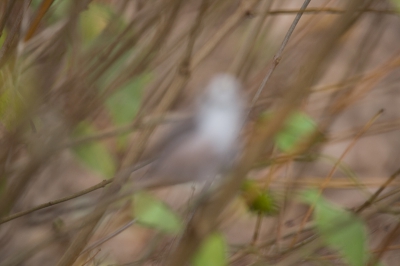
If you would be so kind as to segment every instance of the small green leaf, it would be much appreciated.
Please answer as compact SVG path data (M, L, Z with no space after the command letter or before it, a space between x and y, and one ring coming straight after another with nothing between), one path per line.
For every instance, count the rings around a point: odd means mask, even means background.
M106 105L108 110L109 111L113 121L117 125L122 125L126 124L131 123L136 115L139 108L145 86L151 78L149 74L145 74L135 78L116 92L106 101ZM124 147L126 142L126 136L120 136L118 139L118 147Z
M96 38L102 31L108 23L111 17L111 12L109 8L105 5L97 3L91 3L88 7L88 9L81 13L80 18L80 28L84 43L88 44Z
M110 153L104 144L97 142L93 142L85 144L75 147L73 150L77 157L85 164L92 169L103 175L105 178L110 178L114 175L115 171L115 165L114 160ZM86 124L82 124L76 129L75 136L84 135L88 135L92 134L97 131L92 127Z
M321 197L318 191L314 189L310 189L305 191L301 194L301 200L311 205L323 204L323 201L320 201Z
M207 237L204 241L195 255L193 259L193 266L203 266L205 265L210 266L224 266L228 264L226 253L227 253L226 242L223 236L219 233L214 233Z
M278 205L275 198L270 191L262 187L253 180L246 180L242 186L241 192L241 196L245 203L249 207L250 211L258 214L269 215L274 215L278 213L279 209Z
M148 82L150 78L149 75L143 75L132 80L127 84L121 88L116 92L107 100L106 104L109 111L115 124L120 125L132 122L133 119L138 111L144 87Z
M180 219L166 204L159 200L153 197L149 194L144 192L139 192L134 196L133 205L133 209L135 216L138 220L138 222L146 226L152 227L163 232L167 233L176 234L180 232L182 228L182 223Z
M315 123L309 116L304 113L300 112L296 112L290 116L287 120L283 129L276 135L275 140L276 144L281 151L287 152L293 149L308 137L311 133L315 131L316 127Z
M330 203L321 197L320 197L318 192L314 190L305 192L302 198L306 202L315 206L314 217L316 223L317 229L324 240L329 246L339 251L339 252L347 261L351 266L364 266L368 259L367 246L367 237L366 228L363 222L357 217L351 213Z

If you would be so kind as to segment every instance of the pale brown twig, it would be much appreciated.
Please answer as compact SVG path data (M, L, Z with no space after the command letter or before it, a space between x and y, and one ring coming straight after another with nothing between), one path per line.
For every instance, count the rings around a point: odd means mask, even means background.
M400 173L400 169L399 169L389 177L384 184L382 184L380 188L363 204L358 208L357 208L355 212L358 213L360 213L361 212L372 204L374 203L374 202L381 193Z
M353 140L346 148L341 155L321 185L319 189L319 195L321 195L326 186L330 181L332 177L340 163L343 159L354 146L362 135L368 130L375 121L377 119L378 119L383 112L381 109L378 113L371 118ZM314 209L315 205L311 205L305 215L299 227L299 232L300 232L302 228L308 220ZM292 241L292 245L294 245L295 244L297 240L297 236L295 236Z
M54 0L43 0L37 12L34 20L31 24L25 36L24 41L26 42L30 40L32 38L36 31L38 27L40 22L46 13L49 9L52 4L53 4Z
M338 14L342 14L346 12L346 11L342 9L325 7L326 8L308 8L302 12L305 14L316 14L321 13ZM357 11L363 12L367 12L385 14L395 15L399 13L400 12L396 10L386 9L382 9L364 8ZM271 15L292 14L296 14L301 11L300 10L294 9L279 9L275 10L272 10L267 13Z

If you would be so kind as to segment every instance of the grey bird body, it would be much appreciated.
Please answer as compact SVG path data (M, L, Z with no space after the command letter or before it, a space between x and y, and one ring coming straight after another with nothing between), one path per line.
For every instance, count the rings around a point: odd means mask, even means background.
M244 118L244 101L241 92L241 85L232 75L226 74L219 74L212 79L206 88L203 96L198 103L195 115L190 119L184 121L173 130L168 136L165 144L161 146L161 150L157 158L151 165L148 171L139 178L135 179L135 187L140 189L145 188L172 185L194 181L209 181L214 179L216 175L221 174L225 169L229 167L233 159L239 150L239 143L238 139Z

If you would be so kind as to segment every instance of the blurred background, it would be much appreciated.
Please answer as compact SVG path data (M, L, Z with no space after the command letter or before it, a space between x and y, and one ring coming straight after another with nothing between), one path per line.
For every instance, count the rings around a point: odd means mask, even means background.
M156 142L164 137L163 127L190 116L210 79L218 73L229 72L243 83L243 97L247 99L247 122L241 133L244 150L231 172L239 188L227 208L220 209L217 227L201 236L190 265L398 265L400 242L399 203L400 183L398 179L400 151L400 35L400 0L213 0L2 0L0 8L0 265L164 265L179 249L181 235L192 216L200 186L191 183L155 189L133 196L134 181L123 171L141 162L143 152L150 157L158 152ZM89 227L93 229L74 258L66 259L81 229ZM106 206L97 220L89 215Z

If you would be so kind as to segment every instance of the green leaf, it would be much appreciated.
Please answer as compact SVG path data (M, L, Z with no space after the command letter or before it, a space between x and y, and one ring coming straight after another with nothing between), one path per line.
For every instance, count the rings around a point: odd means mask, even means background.
M76 156L87 166L101 174L107 178L111 178L114 174L116 169L114 159L108 150L105 145L99 142L92 142L75 147L73 150ZM86 124L82 124L76 129L75 136L89 135L97 131L92 127Z
M391 0L394 5L395 5L397 10L400 11L400 0Z
M193 266L203 266L205 265L210 266L224 266L228 264L226 253L227 253L226 242L223 236L219 233L214 233L207 237L204 241L195 255L193 259Z
M4 42L6 38L8 33L7 29L3 29L3 31L0 38L0 47L2 47Z
M108 110L114 123L117 125L122 125L126 124L131 123L136 115L139 108L145 86L149 81L151 79L151 75L145 74L135 78L121 88L108 99L107 98L106 105ZM118 147L124 147L126 142L126 136L119 136L118 141Z
M166 233L176 234L180 232L182 228L182 224L181 220L166 204L159 200L153 197L149 194L144 192L138 192L134 197L133 211L139 223L156 229Z
M330 203L321 197L319 195L318 191L312 190L308 190L302 197L304 201L315 206L314 213L314 217L319 234L329 246L337 250L348 263L353 266L364 266L368 259L367 242L367 237L366 228L362 220L351 213Z
M8 130L14 127L23 114L24 104L21 98L17 96L17 91L13 88L5 86L6 88L4 92L0 92L0 121ZM0 74L0 83L7 83L5 76Z
M80 18L80 29L84 43L88 44L94 40L102 31L106 27L108 23L111 18L111 11L108 6L102 4L96 3L91 3L88 7L88 9L81 13Z
M290 116L285 123L284 127L275 137L275 142L278 148L283 151L287 152L293 149L308 137L312 133L316 130L316 125L314 121L310 117L304 113L300 112L296 112Z
M147 84L150 78L150 75L142 75L132 80L127 84L121 88L108 99L106 103L108 109L110 113L115 124L120 125L132 122L139 108L140 103L144 89L145 84Z
M277 202L275 198L270 191L262 187L253 180L246 180L242 186L241 192L241 196L248 207L249 207L250 211L258 214L269 215L274 215L278 213L279 209Z

